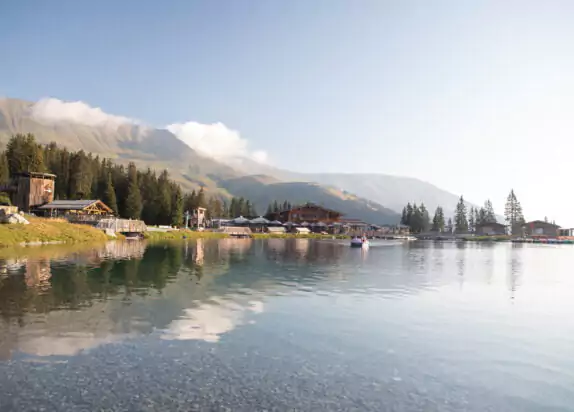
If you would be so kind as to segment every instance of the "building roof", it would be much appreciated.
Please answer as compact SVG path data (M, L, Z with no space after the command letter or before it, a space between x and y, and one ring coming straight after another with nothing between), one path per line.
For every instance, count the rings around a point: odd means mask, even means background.
M479 223L474 226L480 227L485 226L494 226L505 227L507 226L503 224L498 222L482 222L484 223Z
M553 223L540 220L536 220L525 223L525 225L531 226L530 225L540 224L544 225L553 226L557 228L560 228L560 226Z
M305 208L305 207L312 208L317 208L341 215L343 215L344 214L340 212L311 202L306 203L292 206L292 208L279 211L278 213L283 213L288 212L294 209Z
M38 178L53 179L57 178L55 174L54 174L39 172L19 172L14 175L16 176L22 176Z
M83 210L95 204L97 204L105 209L111 213L112 211L109 207L99 200L56 200L41 206L37 209L50 210Z

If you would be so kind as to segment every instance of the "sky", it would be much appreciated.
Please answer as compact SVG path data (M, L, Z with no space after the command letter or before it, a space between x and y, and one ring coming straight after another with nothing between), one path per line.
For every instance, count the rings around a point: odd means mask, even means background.
M0 2L0 45L4 58L0 68L0 96L37 100L50 98L48 108L55 110L65 102L83 102L67 108L90 115L93 109L174 131L181 139L215 157L237 151L278 167L307 172L350 172L381 173L417 177L480 204L489 197L500 214L511 187L521 202L527 219L549 218L564 226L574 226L574 192L569 188L574 122L574 1L462 1L305 0L117 1L101 0L96 2L24 0Z

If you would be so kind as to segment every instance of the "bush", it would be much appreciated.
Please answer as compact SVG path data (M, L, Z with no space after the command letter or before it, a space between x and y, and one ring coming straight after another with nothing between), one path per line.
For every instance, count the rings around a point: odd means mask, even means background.
M10 198L10 197L7 193L3 192L0 192L0 205L11 206L12 204Z

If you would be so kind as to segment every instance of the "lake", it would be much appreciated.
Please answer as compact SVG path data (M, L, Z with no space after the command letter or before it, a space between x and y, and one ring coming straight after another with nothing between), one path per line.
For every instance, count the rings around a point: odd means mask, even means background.
M417 242L404 243L375 242L369 250L352 249L339 241L222 239L148 245L143 242L117 242L94 248L61 246L30 248L19 252L0 249L0 411L102 411L264 411L574 411L574 246L547 245Z

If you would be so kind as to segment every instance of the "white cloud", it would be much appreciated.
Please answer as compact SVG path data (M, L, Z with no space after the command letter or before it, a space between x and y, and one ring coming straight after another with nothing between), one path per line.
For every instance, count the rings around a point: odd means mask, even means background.
M166 128L190 147L204 155L218 160L222 160L240 157L246 157L251 159L260 163L265 163L269 160L266 152L261 150L251 151L248 149L249 144L247 140L241 137L238 131L230 129L222 123L204 124L191 121L192 122L170 124Z
M130 123L138 123L134 120L126 117L113 115L105 113L101 108L93 107L81 101L71 102L67 102L53 98L44 98L35 103L31 108L31 115L38 120L52 122L69 122L96 127L111 127L116 128L123 124Z
M264 310L264 304L260 301L250 301L246 303L239 301L231 301L213 296L210 303L203 303L197 307L192 309L185 309L182 317L173 321L161 336L162 339L171 340L202 340L213 343L218 342L222 335L233 330L239 325L243 324L248 313L261 314Z

